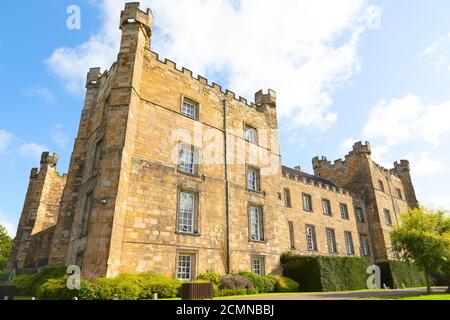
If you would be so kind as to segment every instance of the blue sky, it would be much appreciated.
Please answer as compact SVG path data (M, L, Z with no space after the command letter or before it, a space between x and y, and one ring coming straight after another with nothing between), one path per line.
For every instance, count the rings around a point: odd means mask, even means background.
M450 207L450 193L446 187L450 178L450 81L450 2L446 0L423 1L419 0L373 1L353 0L331 1L297 1L151 0L144 2L152 7L155 19L152 49L188 68L252 100L255 91L269 87L278 92L281 143L284 165L300 166L311 173L311 158L323 154L330 160L341 158L348 152L354 140L371 140L375 160L390 168L394 161L407 157L411 160L414 180L420 201L430 205ZM89 67L109 67L117 53L116 47L120 35L117 20L124 1L103 0L67 1L56 0L22 1L6 1L0 13L0 81L2 101L0 121L0 221L13 233L21 212L31 168L39 166L39 153L45 149L60 154L59 171L66 172L83 102L82 82ZM67 9L72 4L81 8L81 30L70 30L66 27Z

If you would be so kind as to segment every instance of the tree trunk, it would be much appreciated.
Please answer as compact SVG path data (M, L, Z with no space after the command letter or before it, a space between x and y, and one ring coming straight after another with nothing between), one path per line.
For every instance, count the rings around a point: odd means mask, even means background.
M431 286L431 277L430 273L426 273L425 277L426 277L427 290L427 294L430 295L432 293Z

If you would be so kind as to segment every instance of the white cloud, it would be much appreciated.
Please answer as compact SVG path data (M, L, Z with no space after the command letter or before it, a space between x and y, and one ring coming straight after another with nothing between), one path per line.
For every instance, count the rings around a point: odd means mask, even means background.
M65 150L71 141L70 138L64 131L64 129L62 125L58 124L53 127L51 134L52 140L61 148Z
M207 1L199 0L141 1L141 9L150 6L155 14L155 26L152 49L198 73L207 74L220 74L226 76L224 80L232 90L249 98L259 89L270 87L278 92L279 113L293 120L297 126L326 129L336 121L338 115L331 109L333 93L355 73L359 71L360 65L357 48L361 34L367 29L368 19L373 19L373 6L368 6L365 0L323 0L313 1L299 0L295 1L249 0L235 1L213 0ZM66 88L72 92L81 92L87 70L96 66L107 68L115 60L120 39L118 27L119 15L125 1L97 0L102 13L103 24L100 31L87 41L75 47L56 49L47 61L48 66L66 83Z
M364 128L363 133L366 138L381 141L389 146L395 146L405 142L416 141L422 141L430 144L436 147L440 145L442 141L450 132L450 126L448 122L450 118L450 100L439 104L424 104L419 97L413 95L409 95L401 99L394 99L389 102L381 101L371 110L368 121Z
M54 104L55 102L55 97L54 95L47 87L38 85L25 90L23 90L23 94L30 98L39 97L43 98L46 102L50 104Z
M15 237L17 229L17 226L9 220L5 214L1 211L0 212L0 226L1 224L5 228L7 232L11 237Z
M7 151L11 144L14 137L15 136L11 133L4 130L0 130L0 153L3 153Z
M353 146L356 142L359 142L356 139L350 138L341 143L341 153L347 154L348 152L352 150Z
M414 175L426 175L441 172L447 169L439 158L434 156L428 152L421 152L418 156L412 153L410 153L403 158L410 161L411 166L414 170Z
M419 59L426 58L430 59L437 70L440 71L443 69L446 71L450 72L450 62L447 57L450 53L450 34L446 35L435 40L427 47L423 51L418 54Z
M20 146L19 151L20 156L22 157L26 157L36 159L40 159L42 153L48 150L49 149L45 146L34 143L27 143L29 144L24 144Z

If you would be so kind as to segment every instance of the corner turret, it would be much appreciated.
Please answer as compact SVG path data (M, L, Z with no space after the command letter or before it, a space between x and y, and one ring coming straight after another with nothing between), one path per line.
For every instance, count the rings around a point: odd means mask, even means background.
M353 146L353 150L355 154L358 154L365 153L369 155L371 155L371 146L369 142L360 142L362 141L355 143Z

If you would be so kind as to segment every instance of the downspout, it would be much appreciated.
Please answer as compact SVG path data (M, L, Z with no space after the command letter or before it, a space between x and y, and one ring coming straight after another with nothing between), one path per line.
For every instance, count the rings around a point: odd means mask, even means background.
M224 117L223 115L224 124L223 122L224 132L224 170L225 178L226 214L226 271L227 273L231 273L230 262L231 251L230 246L230 203L229 199L230 195L230 188L228 172L228 156L227 133L227 103L226 99L223 99L223 109Z

